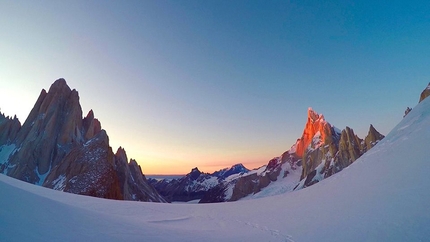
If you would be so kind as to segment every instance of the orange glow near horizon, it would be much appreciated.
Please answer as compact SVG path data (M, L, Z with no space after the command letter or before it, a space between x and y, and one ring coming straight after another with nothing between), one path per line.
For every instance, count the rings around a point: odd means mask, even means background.
M259 167L266 164L271 158L258 158L248 159L244 158L240 159L226 159L225 157L222 159L216 159L214 158L210 160L206 159L203 163L201 160L184 160L162 159L158 158L152 159L135 159L141 167L144 175L181 175L188 174L193 168L197 167L201 172L208 173L212 173L219 170L230 167L236 164L241 163L247 168L251 170Z
M193 168L197 167L201 172L212 173L221 169L228 168L236 164L241 163L247 168L251 170L260 167L265 164L274 157L280 155L290 148L286 146L285 148L279 147L274 150L265 150L254 147L245 148L243 147L230 147L224 150L217 147L207 147L201 148L189 143L185 139L182 143L173 143L165 140L154 142L155 138L138 136L119 132L112 127L112 132L107 134L112 138L110 142L114 154L120 145L125 149L128 159L135 159L140 166L144 175L181 175L188 174Z

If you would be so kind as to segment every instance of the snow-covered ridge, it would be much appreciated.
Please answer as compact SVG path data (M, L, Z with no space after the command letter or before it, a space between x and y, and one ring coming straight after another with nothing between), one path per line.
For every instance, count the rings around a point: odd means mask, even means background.
M169 202L185 202L199 200L204 196L207 191L218 185L231 177L243 174L249 171L248 169L241 164L236 164L229 168L222 169L211 174L200 172L197 167L192 169L191 172L184 176L174 179L165 179L161 180L153 179L148 179L149 183L155 187L159 193L165 197Z

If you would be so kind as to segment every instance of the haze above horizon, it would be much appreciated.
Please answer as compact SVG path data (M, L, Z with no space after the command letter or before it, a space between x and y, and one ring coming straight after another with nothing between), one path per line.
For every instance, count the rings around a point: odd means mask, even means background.
M37 1L9 1L0 3L0 33L2 41L0 48L0 109L7 115L17 115L23 124L42 88L48 89L57 78L64 77L71 88L78 89L84 116L91 108L108 134L114 151L120 146L125 148L129 158L136 159L141 166L144 174L185 174L195 167L204 172L211 172L240 162L250 169L260 166L289 149L301 135L306 121L308 106L324 115L327 121L340 129L350 126L363 139L371 123L382 134L387 134L402 117L407 106L414 107L418 101L418 95L430 80L429 58L430 54L430 4L426 1L152 1Z

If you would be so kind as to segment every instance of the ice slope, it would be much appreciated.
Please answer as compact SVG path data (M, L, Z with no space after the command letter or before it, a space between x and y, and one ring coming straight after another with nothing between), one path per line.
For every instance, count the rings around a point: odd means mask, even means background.
M427 98L413 109L381 142L343 171L308 188L294 192L258 199L216 204L163 204L106 200L60 192L28 184L0 174L0 241L255 241L430 241L430 98Z

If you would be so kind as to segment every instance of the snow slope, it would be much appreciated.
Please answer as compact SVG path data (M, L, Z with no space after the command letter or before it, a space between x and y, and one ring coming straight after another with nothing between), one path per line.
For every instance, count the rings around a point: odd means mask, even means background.
M294 192L258 199L216 204L162 204L107 200L65 193L33 185L0 175L0 241L179 241L426 241L430 240L430 161L430 98L427 98L413 109L381 142L343 171L308 188Z

